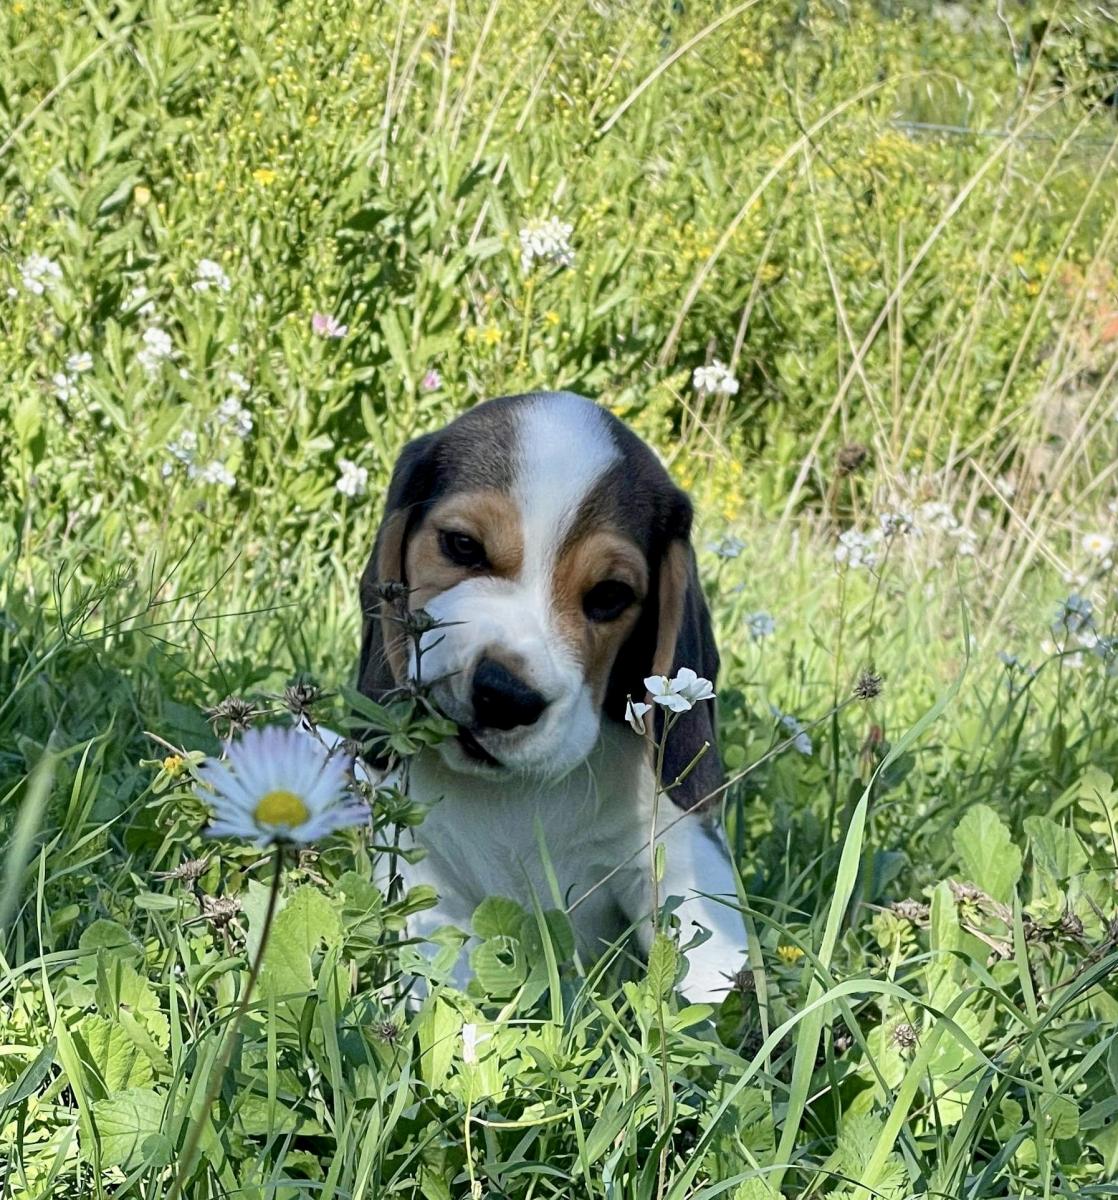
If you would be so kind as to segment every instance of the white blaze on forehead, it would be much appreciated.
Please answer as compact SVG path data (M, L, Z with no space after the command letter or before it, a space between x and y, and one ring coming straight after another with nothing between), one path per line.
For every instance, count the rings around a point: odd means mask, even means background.
M555 556L582 503L605 472L622 456L612 439L604 413L595 404L570 392L543 395L524 409L517 430L517 458L514 494L521 516L524 549L523 578L541 584L549 579Z

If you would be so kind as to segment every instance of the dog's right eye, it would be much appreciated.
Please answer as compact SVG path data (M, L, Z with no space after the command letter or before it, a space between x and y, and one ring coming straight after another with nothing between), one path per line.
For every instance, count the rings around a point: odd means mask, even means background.
M467 534L454 531L444 530L439 533L440 548L445 556L456 565L474 569L487 566L488 562L484 547L479 541Z

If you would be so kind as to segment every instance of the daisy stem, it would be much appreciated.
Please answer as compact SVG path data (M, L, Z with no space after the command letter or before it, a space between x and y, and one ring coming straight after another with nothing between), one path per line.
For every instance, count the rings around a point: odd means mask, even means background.
M222 1045L211 1071L204 1102L188 1129L178 1167L166 1200L177 1200L181 1195L200 1143L203 1128L218 1098L242 1018L250 1006L277 909L282 880L283 846L277 842L274 847L273 876L258 947L250 965L249 976L240 1000L227 1027Z

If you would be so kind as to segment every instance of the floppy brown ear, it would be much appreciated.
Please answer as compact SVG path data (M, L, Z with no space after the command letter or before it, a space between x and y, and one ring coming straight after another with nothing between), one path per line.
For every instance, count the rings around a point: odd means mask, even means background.
M685 494L671 488L656 520L658 531L651 556L652 584L636 626L619 653L610 678L603 708L614 720L624 720L626 697L638 701L645 698L644 679L651 675L673 676L684 666L716 684L719 662L709 615L690 543L692 508ZM721 786L723 779L717 743L715 700L704 700L675 720L665 747L661 780L675 803L686 810L697 806ZM654 732L658 743L663 734L663 711L657 706ZM704 747L708 747L682 782L675 783Z
M654 657L650 674L671 677L686 666L715 685L720 664L709 611L700 583L694 554L688 540L677 538L670 543L662 560L659 579L658 624ZM700 700L691 710L678 716L672 725L664 750L661 782L674 802L683 809L692 809L707 801L716 805L720 797L711 795L720 788L724 780L718 748L716 700ZM663 736L664 711L657 705L655 731L657 742ZM686 777L675 783L685 771Z
M358 672L358 691L372 699L379 699L402 682L406 673L406 643L401 625L394 617L406 602L406 578L405 555L409 533L432 500L435 486L437 435L429 434L414 440L405 447L398 460L389 486L384 513L371 553L361 577L359 591L362 616L362 641ZM402 599L393 601L391 585L398 585Z

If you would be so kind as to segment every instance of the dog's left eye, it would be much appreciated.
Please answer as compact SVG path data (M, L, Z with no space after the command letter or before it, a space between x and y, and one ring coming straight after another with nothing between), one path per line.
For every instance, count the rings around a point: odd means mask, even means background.
M595 622L608 622L617 619L636 599L633 589L627 584L614 580L606 580L589 589L583 597L583 610L588 619Z
M457 565L469 568L480 568L488 565L484 546L474 538L464 533L444 530L439 533L440 546L445 556Z

